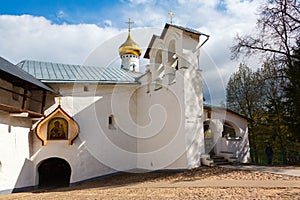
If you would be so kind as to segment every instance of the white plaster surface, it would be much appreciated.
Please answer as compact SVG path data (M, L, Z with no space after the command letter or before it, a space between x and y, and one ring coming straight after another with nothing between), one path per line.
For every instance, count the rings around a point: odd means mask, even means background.
M45 160L52 157L57 157L65 160L71 165L71 184L118 171L129 171L135 169L155 170L160 169L185 169L200 166L200 157L205 155L203 124L205 117L203 107L202 76L198 68L198 58L199 52L194 50L199 44L199 39L194 39L186 35L180 30L170 27L163 38L155 38L150 54L149 73L140 78L141 85L108 85L86 84L51 84L52 88L60 92L63 97L45 111L46 116L55 109L60 101L61 107L79 124L79 136L72 145L68 145L68 140L54 141L48 141L46 146L42 146L42 142L30 130L32 123L30 119L7 118L7 113L0 113L0 160L2 164L0 175L0 191L8 189L38 185L38 166ZM210 125L212 131L216 155L222 151L234 151L239 160L243 162L249 160L249 148L247 122L236 115L227 113L220 110L213 110ZM221 140L224 120L236 125L237 132L243 139L238 142L232 142ZM113 127L108 124L109 115L114 117L114 123ZM135 59L123 59L124 63L136 62ZM177 64L178 70L174 69Z

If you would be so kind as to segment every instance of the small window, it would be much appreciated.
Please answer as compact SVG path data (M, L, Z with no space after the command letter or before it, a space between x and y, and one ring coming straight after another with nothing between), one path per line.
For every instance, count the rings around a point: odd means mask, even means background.
M136 65L134 63L130 65L132 66L132 71L136 71L135 70Z
M84 92L90 91L88 89L88 86L84 86Z
M211 111L209 109L207 112L207 119L211 119Z
M108 128L111 129L116 129L115 126L115 120L113 115L110 115L108 118Z

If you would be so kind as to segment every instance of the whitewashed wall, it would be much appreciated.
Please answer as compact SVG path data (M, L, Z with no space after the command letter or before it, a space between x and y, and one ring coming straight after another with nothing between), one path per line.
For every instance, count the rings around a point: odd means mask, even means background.
M211 132L213 133L213 138L215 146L214 147L214 151L216 155L223 154L220 152L232 152L239 162L248 163L251 161L250 156L250 148L248 136L248 123L247 119L241 117L233 112L229 112L224 109L220 109L214 108L211 112L211 119L207 119L210 123ZM239 140L229 140L222 136L223 126L225 122L229 123L235 129L236 135L242 138Z
M34 184L38 186L38 177L37 170L40 163L44 160L51 157L56 157L64 159L70 164L72 170L71 177L71 184L88 179L112 173L118 171L127 171L136 168L136 150L137 146L135 137L136 133L136 126L124 126L129 119L123 117L125 116L130 117L135 120L136 105L134 102L134 97L133 93L135 86L119 86L117 89L114 85L108 86L85 85L89 90L84 92L84 85L53 85L64 97L61 98L61 106L69 115L75 119L79 126L79 137L74 141L73 145L68 145L67 141L48 141L47 146L42 146L41 142L37 137L33 137L33 143L31 159L34 164L33 175L35 177ZM114 129L110 129L108 123L108 117L113 114L115 121L115 125ZM56 108L58 104L56 104L47 111L48 114Z
M10 192L12 188L14 188L19 176L20 171L21 172L25 159L29 158L29 149L28 136L30 133L30 128L32 124L30 119L26 118L14 117L10 117L8 113L0 111L0 160L1 164L0 177L0 191Z
M104 85L77 83L79 84L51 84L51 86L63 96L60 101L62 107L79 125L79 136L72 145L68 145L68 141L48 141L46 146L42 146L42 142L30 130L32 123L30 119L7 117L8 113L0 112L0 159L1 163L0 172L0 190L25 187L38 185L38 167L44 160L54 157L61 158L67 161L71 167L71 184L120 171L130 171L137 169L155 170L160 169L185 169L200 166L200 155L205 153L203 126L204 117L203 104L202 79L198 66L199 51L194 51L200 39L194 39L171 26L162 39L157 37L150 52L150 71L140 79L141 85ZM240 143L230 144L223 141L221 137L224 120L224 113L214 110L211 121L213 136L216 146L215 150L218 153L225 149L229 151L234 151L240 160L245 162L249 157L249 148L247 122L239 117L229 114L225 116L227 121L233 122L239 127L238 132L244 138ZM0 93L4 97L2 101L20 105L20 101L11 101L11 97L4 93ZM39 111L40 107L34 102L29 102L28 108ZM58 106L58 102L44 112L48 115ZM46 104L47 109L53 102L49 95ZM113 126L109 125L109 116L113 116ZM35 93L34 97L42 98L42 93ZM4 82L8 88L12 86ZM172 57L176 54L177 61ZM177 62L178 69L174 70Z
M181 169L186 168L187 164L184 128L184 120L183 90L175 84L168 87L164 87L158 91L154 91L154 84L151 84L149 93L147 93L147 86L141 87L138 92L138 113L137 111L138 129L137 131L138 135L138 149L138 163L137 167L143 169L152 170L168 168L173 169Z
M204 153L203 130L203 106L202 81L200 72L198 70L198 52L194 52L199 40L194 39L183 34L181 30L171 27L167 31L163 38L156 38L149 53L150 57L150 63L149 68L151 75L144 75L141 80L143 86L138 90L138 113L137 117L139 126L138 131L138 167L149 170L166 168L165 169L193 168L200 165L200 155ZM169 58L176 54L178 65L178 71L172 68L174 60ZM174 81L170 82L171 76L175 77ZM162 84L161 88L158 86Z

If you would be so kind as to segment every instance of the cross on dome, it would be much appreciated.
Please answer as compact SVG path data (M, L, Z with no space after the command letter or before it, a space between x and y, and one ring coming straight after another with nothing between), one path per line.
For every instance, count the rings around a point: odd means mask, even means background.
M128 20L129 21L124 23L128 24L128 31L130 34L130 25L135 23L132 21L131 22L129 17L128 19Z
M170 17L170 24L172 24L172 21L173 13L171 9L169 13L168 13Z
M128 24L128 35L127 39L119 48L119 54L122 58L122 56L127 54L129 55L133 55L139 57L141 55L142 51L138 44L132 40L130 32L131 30L131 24L135 24L134 23L129 17L127 22L124 23Z

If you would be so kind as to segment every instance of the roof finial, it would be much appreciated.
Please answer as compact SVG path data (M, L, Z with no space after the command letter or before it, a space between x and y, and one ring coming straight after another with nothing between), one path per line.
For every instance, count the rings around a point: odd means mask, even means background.
M130 25L135 23L132 21L131 22L129 17L128 19L128 20L129 21L124 23L128 24L128 33L130 33Z
M171 9L169 13L168 13L170 17L170 24L172 24L172 21L173 13Z
M58 103L60 107L61 105L61 97L58 97Z

